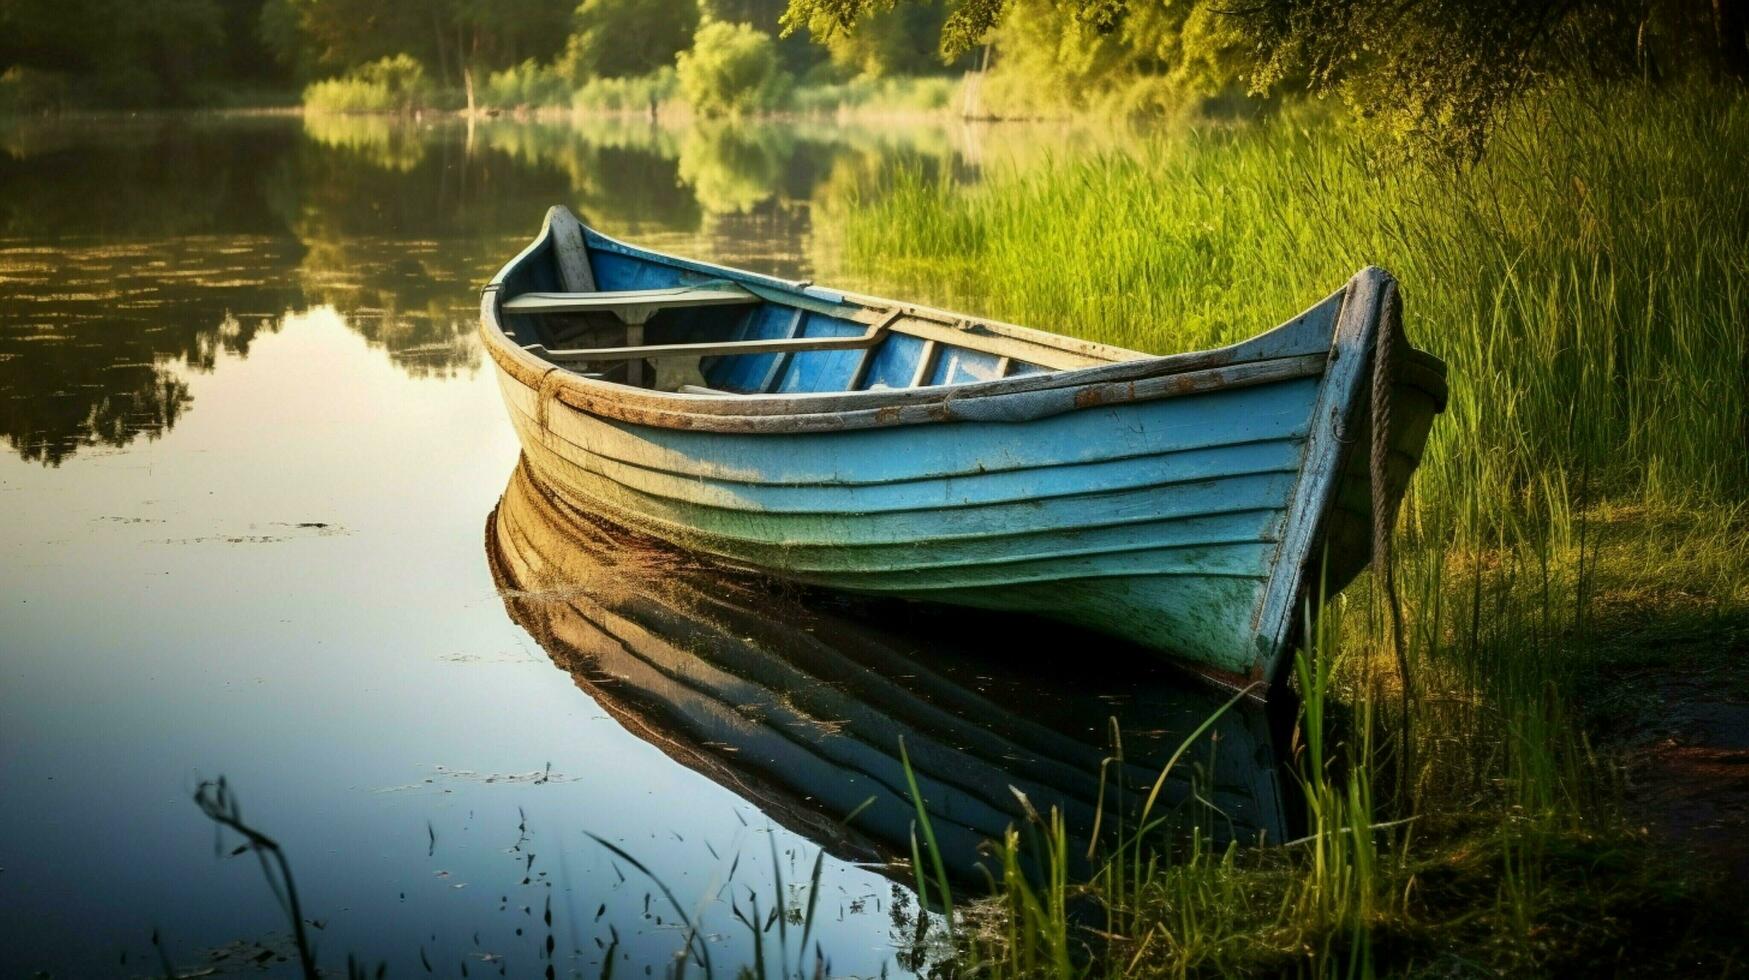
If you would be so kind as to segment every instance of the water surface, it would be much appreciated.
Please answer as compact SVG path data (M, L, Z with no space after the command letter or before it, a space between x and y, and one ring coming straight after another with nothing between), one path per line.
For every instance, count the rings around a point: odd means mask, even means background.
M491 521L517 470L518 449L474 334L478 286L534 233L547 206L563 202L612 235L788 277L814 274L830 203L894 166L942 180L973 181L989 148L960 130L652 128L644 124L395 126L381 119L191 118L11 125L0 129L0 748L0 942L11 968L69 976L153 973L162 950L179 969L284 967L286 923L250 858L226 859L189 797L202 780L226 776L250 820L285 846L324 962L335 967L349 951L403 973L597 974L610 949L622 968L668 969L687 932L658 886L587 833L631 854L674 893L720 966L751 960L751 937L734 912L800 902L824 846L814 935L835 973L907 972L915 904L887 838L910 821L891 785L889 734L934 739L932 751L977 755L974 802L929 801L972 829L995 820L1004 779L1083 788L1096 775L1112 715L1163 747L1217 702L1098 638L987 617L940 617L734 584L746 624L700 600L710 581L627 558L619 537L534 548L571 578L509 582ZM733 656L761 665L770 710L716 716L674 698ZM831 654L884 665L828 702L797 701L792 667ZM669 657L679 688L633 683L630 670L655 651ZM1119 664L1064 684L1061 663L1101 663ZM789 773L783 761L795 746L829 762ZM881 797L853 826L837 824L867 794ZM641 570L635 607L623 604L626 567ZM824 748L860 737L858 762ZM795 706L806 727L772 715ZM1014 656L1028 640L1045 656Z

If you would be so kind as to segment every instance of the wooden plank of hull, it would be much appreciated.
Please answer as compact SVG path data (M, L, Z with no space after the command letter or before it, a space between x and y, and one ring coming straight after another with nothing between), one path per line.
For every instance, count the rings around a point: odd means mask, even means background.
M1018 426L996 420L980 424L932 425L850 432L799 432L776 438L761 434L732 434L632 425L580 411L507 378L502 388L512 407L561 438L598 456L687 477L760 484L862 486L1039 468L1063 468L1099 461L1272 440L1304 438L1318 386L1315 379L1299 379L1245 389L1065 413Z
M576 465L626 488L657 497L688 501L708 506L755 510L766 513L831 515L893 512L960 507L1162 487L1230 476L1297 472L1304 440L1292 437L1060 464L989 470L949 476L926 476L876 483L771 483L748 479L725 479L676 473L589 451L580 443L551 432L551 449ZM1075 468L1074 474L1061 474L1045 489L1040 470ZM534 425L533 417L521 414L519 424Z
M759 803L776 818L830 844L846 844L834 821L871 796L877 801L852 823L884 857L905 852L912 813L896 747L903 737L933 822L958 875L970 878L979 844L1025 816L1009 787L1019 788L1039 807L1059 807L1077 838L1089 834L1101 791L1125 781L1131 807L1180 733L1199 725L1215 702L1169 687L1171 700L1146 712L1148 727L1167 736L1126 731L1132 761L1101 772L1106 749L1095 730L1077 740L921 664L909 654L907 637L834 615L642 545L551 498L521 465L487 526L487 550L509 611L585 689L634 732L690 766ZM1208 749L1218 756L1203 792L1224 814L1212 829L1218 836L1282 838L1286 825L1265 721L1252 712L1223 715ZM1168 782L1163 802L1174 807L1190 799L1190 788L1179 775ZM1102 720L1113 709L1104 702L1090 706ZM931 631L926 645L937 648L941 638Z
M703 524L657 517L610 495L575 494L563 478L541 477L575 501L633 520L647 533L742 564L790 575L828 576L845 583L860 582L868 588L890 588L889 582L919 583L946 579L965 584L1030 580L1072 567L1107 575L1127 567L1164 574L1264 575L1271 561L1282 521L1280 512L1256 510L1235 513L1233 520L1180 521L1169 518L1096 529L1040 528L1012 534L993 533L969 538L940 538L866 546L821 544L808 547L755 543ZM842 522L854 526L855 517Z
M954 540L937 529L929 540L905 535L903 527L917 528L917 514L900 527L865 529L883 515L740 515L742 523L780 518L815 521L826 538L812 550L785 544L781 530L760 547L711 529L698 511L658 518L652 505L605 481L579 481L578 472L536 442L528 448L529 461L542 480L582 508L741 566L837 588L1039 613L1082 624L1089 622L1086 607L1110 610L1114 618L1093 625L1121 626L1132 640L1195 657L1221 670L1244 674L1253 655L1248 623L1268 571L1291 477L1274 474L1264 496L1275 499L1273 510L1242 499L1239 526L1215 524L1216 537L1249 533L1249 541L1136 550L1197 532L1196 518L1173 519L1168 496L1150 489L1133 495L1133 504L1155 520L1147 526L1120 526L1102 541L1100 533L1064 528L1066 515L1039 513L1035 503L1022 501L984 519L977 527L986 531L1009 529L998 539ZM1200 511L1215 502L1230 503L1236 489L1227 482L1199 486L1199 499L1185 505ZM1087 519L1108 520L1124 509L1098 497L1085 507ZM1022 544L1012 532L1018 521L1030 519L1041 532ZM880 563L908 553L915 560L911 569L882 568ZM886 541L874 555L848 542L860 539ZM925 516L965 518L969 509L959 508ZM839 569L823 568L812 558L838 558ZM1056 591L1040 585L1079 583Z
M783 510L764 506L764 496L792 488L740 485L742 493L730 496L700 481L697 494L687 495L685 481L672 481L657 493L599 472L598 462L572 444L541 436L545 432L523 417L517 425L543 477L574 495L643 512L649 517L752 545L841 548L948 541L992 536L1011 537L1042 531L1081 530L1283 508L1296 476L1293 470L1270 469L1180 477L1169 472L1127 487L1101 485L1102 467L1088 467L1096 472L1052 471L1057 483L1052 492L1029 497L985 493L975 486L955 497L923 484L899 507L839 511Z
M626 506L689 525L700 524L741 540L791 547L913 543L988 534L1015 535L1029 531L1093 527L1282 507L1297 468L1271 465L1287 454L1278 450L1273 456L1227 453L1223 449L1144 460L1155 468L1124 483L1107 483L1112 467L1103 461L1046 469L1052 489L1016 494L1012 488L1030 474L1006 472L985 476L889 485L892 506L847 507L839 509L773 506L769 500L808 490L853 498L858 488L795 487L774 482L724 485L631 469L637 479L617 479L626 473L517 412L512 417L547 478L559 481L577 495L624 501ZM1211 469L1224 459L1253 463L1224 472ZM1175 469L1185 455L1190 457L1184 471Z

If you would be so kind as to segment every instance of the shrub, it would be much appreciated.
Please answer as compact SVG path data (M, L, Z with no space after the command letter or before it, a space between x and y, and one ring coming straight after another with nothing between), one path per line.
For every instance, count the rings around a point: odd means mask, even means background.
M671 67L665 67L648 75L623 78L592 78L575 92L572 99L572 108L579 112L620 113L642 113L673 99L678 89L676 70Z
M530 59L518 65L493 73L488 77L482 93L482 103L489 107L510 109L528 107L564 106L570 99L570 86L557 70Z
M701 21L698 0L585 0L576 7L572 34L559 61L560 67L575 84L597 77L626 78L648 75L674 64L676 56L691 41Z
M433 91L421 64L409 55L399 54L359 66L344 76L315 82L305 88L303 99L306 108L318 112L411 112L431 105Z
M694 109L704 115L733 115L771 109L781 101L788 86L788 77L779 67L776 47L771 36L748 25L709 21L696 32L692 49L679 55L677 74L681 93Z

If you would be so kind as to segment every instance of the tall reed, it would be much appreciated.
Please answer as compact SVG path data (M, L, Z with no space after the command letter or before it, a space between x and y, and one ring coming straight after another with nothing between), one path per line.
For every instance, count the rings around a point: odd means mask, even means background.
M1133 147L990 170L966 187L905 170L858 195L827 226L842 273L867 285L1155 353L1201 348L1239 340L1307 306L1368 262L1389 267L1404 283L1408 334L1452 367L1452 405L1435 430L1419 484L1424 504L1449 508L1471 484L1485 485L1481 525L1490 527L1527 502L1542 474L1589 475L1593 488L1671 502L1734 494L1749 474L1744 445L1749 398L1742 382L1749 351L1749 188L1737 172L1749 138L1749 100L1701 90L1673 95L1627 89L1567 94L1519 109L1479 167L1460 173L1436 173L1380 162L1364 137L1307 111L1255 127L1164 133Z
M1632 621L1749 615L1749 521L1749 184L1737 173L1749 147L1749 98L1696 86L1654 90L1635 85L1560 92L1518 108L1481 164L1463 172L1432 173L1375 153L1364 130L1302 107L1258 126L1164 133L1137 144L990 167L967 185L901 170L828 203L822 236L834 279L1142 350L1162 353L1232 343L1285 319L1368 263L1386 266L1402 280L1409 337L1448 362L1452 395L1402 513L1397 571L1417 695L1401 715L1382 600L1365 578L1311 619L1294 680L1301 701L1294 762L1306 801L1307 837L1275 853L1240 854L1192 833L1190 846L1165 844L1109 814L1104 856L1091 879L1067 888L1099 898L1106 913L1091 954L1068 971L1156 975L1290 971L1353 976L1427 968L1537 970L1585 959L1600 930L1631 931L1631 912L1609 917L1629 876L1596 873L1646 851L1623 820L1613 757L1596 752L1577 696ZM1005 873L998 888L1001 923L975 958L998 973L1060 973L1065 924Z

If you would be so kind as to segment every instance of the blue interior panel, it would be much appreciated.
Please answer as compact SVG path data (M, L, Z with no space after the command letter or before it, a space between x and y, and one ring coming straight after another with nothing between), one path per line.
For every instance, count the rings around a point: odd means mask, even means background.
M602 250L591 250L590 259L598 290L606 291L649 289L670 287L681 283L681 270L670 266L660 265Z
M756 354L710 358L700 367L709 386L730 391L757 392L776 362L786 354ZM797 312L792 308L764 302L753 309L731 336L735 340L779 339L788 337Z
M887 388L904 388L909 386L916 370L918 359L922 354L925 342L918 338L900 334L891 334L875 350L861 385L860 389Z
M865 353L861 349L798 352L791 355L780 383L775 390L787 393L845 391ZM808 337L858 336L866 332L867 327L857 322L815 314L808 318L801 335Z
M952 384L994 379L1000 376L997 369L999 357L993 354L956 347L943 347L931 375L930 384Z

